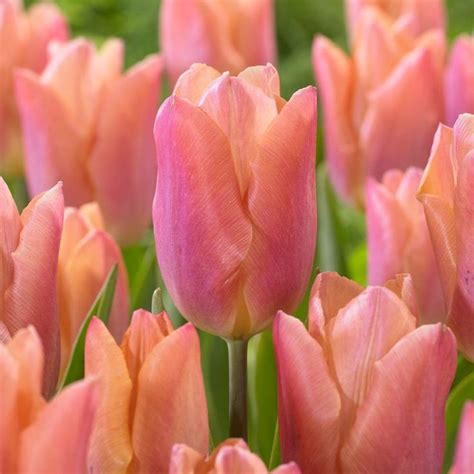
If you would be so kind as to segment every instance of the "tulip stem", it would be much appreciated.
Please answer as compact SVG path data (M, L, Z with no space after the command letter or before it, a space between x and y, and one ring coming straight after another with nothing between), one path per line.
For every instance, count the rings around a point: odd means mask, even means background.
M229 431L230 437L247 439L247 354L248 340L227 340L228 347L229 365Z

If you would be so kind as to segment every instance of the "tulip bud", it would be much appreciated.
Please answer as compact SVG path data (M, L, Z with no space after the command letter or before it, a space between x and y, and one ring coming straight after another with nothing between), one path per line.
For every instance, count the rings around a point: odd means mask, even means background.
M451 127L453 126L458 116L463 113L474 113L474 36L462 35L455 42L451 52L445 75L445 87L446 119L447 125Z
M474 361L474 253L472 238L474 234L474 202L473 198L474 176L474 115L463 114L458 119L452 129L440 124L434 139L431 155L423 176L418 196L424 208L441 280L448 323L456 336L459 350L470 360Z
M61 185L59 184L45 193L35 197L20 215L12 196L5 182L0 178L0 319L0 340L6 341L20 329L30 325L34 326L40 337L45 350L44 379L44 393L49 396L54 389L57 381L60 360L59 327L57 308L56 285L57 262L63 221L64 206Z
M155 124L155 137L159 170L153 212L157 256L165 284L177 307L186 318L202 329L229 339L245 339L267 327L279 308L294 309L303 295L311 272L316 240L315 153L316 115L316 90L311 86L296 92L288 102L280 97L278 72L270 65L246 69L236 77L219 73L206 65L195 65L178 80L173 95L160 107Z
M92 437L89 454L89 471L122 473L131 472L167 472L172 445L179 442L185 443L204 454L208 449L208 414L200 362L199 336L191 324L187 324L174 331L166 312L155 315L139 309L133 315L131 324L124 336L121 346L118 346L102 322L96 318L92 320L87 334L85 350L85 373L98 377L101 390L97 419Z
M165 0L161 2L160 21L160 42L165 58L166 68L172 83L194 63L205 63L221 71L229 71L236 75L247 67L260 64L274 63L276 59L276 46L273 13L273 0L255 0L243 2L224 2L220 0Z
M0 380L2 406L0 412L0 472L9 474L58 473L79 473L86 472L87 449L98 400L97 385L93 379L85 380L72 384L47 404L41 395L41 391L44 355L40 339L34 328L30 327L19 330L7 344L0 343Z
M68 38L68 30L65 19L57 8L53 4L41 3L32 6L28 11L24 11L19 0L0 0L0 42L1 46L0 63L0 175L20 173L22 166L19 121L14 95L14 69L18 67L29 69L36 72L41 72L47 61L47 51L48 45L52 40L63 41Z
M454 463L449 472L449 474L468 474L474 471L474 402L469 401L464 405L463 412L458 434Z
M124 245L139 239L151 221L151 206L156 175L153 139L151 131L158 98L161 61L158 56L151 56L122 75L123 45L120 40L109 40L98 53L93 44L83 39L78 39L55 49L44 72L40 75L27 71L17 72L16 89L24 136L27 181L29 192L33 194L44 190L59 179L63 180L66 205L77 207L93 200L97 201L102 211L107 229Z
M455 374L457 357L455 340L450 330L441 324L416 327L416 319L400 296L386 287L369 287L365 290L353 282L333 273L321 273L317 278L311 294L308 331L299 320L281 312L277 315L273 329L278 378L279 422L283 462L295 461L303 472L420 472L440 472L443 459L445 429L444 422L445 406L450 386Z
M101 213L96 203L90 203L78 209L72 208L66 208L59 256L57 281L61 338L61 372L63 372L70 358L72 349L78 333L87 314L95 300L113 266L118 263L118 277L108 326L116 341L120 341L129 324L129 304L127 275L120 249L110 235L105 231Z
M369 178L366 190L367 231L368 247L368 280L371 285L380 285L401 272L411 274L415 288L420 315L419 323L445 322L446 314L439 275L423 208L416 198L417 192L423 171L416 168L410 168L404 173L397 170L392 170L385 173L381 183Z
M415 39L409 31L397 29L385 15L375 9L367 7L359 20L351 58L327 39L321 36L315 39L313 49L313 63L323 103L327 165L331 179L339 195L347 201L362 206L366 178L370 176L380 180L386 170L395 169L404 170L411 166L425 167L433 134L443 115L442 81L445 41L442 31L432 30Z

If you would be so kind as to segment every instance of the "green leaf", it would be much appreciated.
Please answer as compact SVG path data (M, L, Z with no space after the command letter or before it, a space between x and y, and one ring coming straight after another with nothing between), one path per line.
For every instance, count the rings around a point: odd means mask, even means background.
M103 285L83 322L74 344L69 362L63 378L59 386L59 390L75 381L82 379L84 376L84 355L86 334L92 317L96 316L102 320L106 324L108 323L114 296L118 273L118 265L114 265L110 271Z

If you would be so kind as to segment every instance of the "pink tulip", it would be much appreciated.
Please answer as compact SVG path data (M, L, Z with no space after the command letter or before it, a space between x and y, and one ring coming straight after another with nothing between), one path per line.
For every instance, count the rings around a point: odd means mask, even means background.
M381 183L369 178L366 191L367 230L368 248L368 277L370 285L380 285L401 272L411 274L416 293L421 323L445 322L446 317L440 280L433 249L422 205L417 201L416 196L423 171L416 168L410 168L404 173L397 170L392 170L385 173Z
M443 115L442 80L445 38L442 32L433 30L415 39L405 30L396 29L387 17L377 10L368 8L361 17L354 42L352 58L347 56L325 37L316 37L313 49L313 63L323 102L327 164L332 181L337 191L345 200L362 206L366 178L371 176L379 180L388 169L404 170L411 166L425 167L433 134Z
M287 102L279 96L279 77L272 65L246 69L235 78L204 65L195 65L178 80L173 94L161 107L155 123L155 136L159 169L153 214L158 261L167 288L181 313L200 328L230 339L246 338L268 327L279 308L294 310L303 295L311 272L316 236L315 157L316 111L316 92L313 86L300 90Z
M416 328L416 319L403 299L393 291L393 281L386 287L369 287L365 290L357 284L334 273L322 273L317 278L311 294L308 331L298 319L279 311L273 329L278 375L279 422L283 462L295 461L305 473L350 473L354 472L383 473L440 473L443 458L445 432L444 415L446 401L456 368L456 343L451 331L440 323Z
M0 421L0 472L7 474L27 474L42 473L55 474L74 473L81 474L86 472L87 451L98 399L96 382L90 379L72 384L48 403L42 396L43 350L40 339L32 326L17 332L15 336L6 344L0 343L0 388L1 398Z
M15 174L21 170L21 144L18 114L14 97L13 89L14 77L13 72L15 68L20 67L30 69L39 73L46 65L48 44L53 40L64 41L68 36L68 30L65 19L56 7L52 4L40 3L33 6L27 11L23 9L21 0L0 0L0 46L1 50L0 59L0 174Z
M133 315L131 324L119 347L100 319L93 319L88 330L85 352L85 374L98 376L101 389L101 396L89 454L89 471L100 473L156 473L167 472L172 446L176 443L186 443L201 453L206 453L208 446L208 414L200 362L199 335L190 323L174 331L168 316L164 313L153 315L143 310L137 310Z
M59 324L57 311L56 282L57 263L63 220L64 209L62 192L60 183L45 193L34 198L20 215L12 196L5 182L0 178L0 318L0 341L8 341L18 330L31 324L35 327L42 341L45 351L44 384L45 394L50 395L55 387L58 374L60 357L59 334Z
M114 264L118 264L119 268L113 303L109 320L109 327L115 339L120 342L129 322L129 305L127 273L119 247L108 233L104 229L104 225L100 209L96 203L91 203L78 208L66 208L59 256L57 280L61 337L61 372L63 372L70 358L72 348L85 317L93 304L109 273Z
M469 360L474 361L474 248L473 244L474 226L474 202L473 198L474 176L474 115L464 114L459 117L452 129L440 124L436 133L430 158L424 173L418 196L423 205L439 270L447 315L447 322L456 336L459 348Z
M205 63L221 71L229 71L233 74L237 74L249 66L276 62L276 46L273 13L273 0L261 0L225 2L218 0L165 0L161 2L160 21L160 42L165 58L166 68L172 83L194 63Z
M474 113L474 36L460 35L454 44L446 70L445 81L446 120L449 127L453 126L458 116L462 113Z
M474 470L474 402L468 400L464 407L458 434L454 463L450 470L449 474L471 474Z
M64 181L65 204L76 207L94 200L99 204L108 230L122 243L130 243L141 237L151 219L151 206L156 176L152 127L158 99L161 59L157 56L152 56L138 64L125 74L121 72L123 60L123 43L118 40L109 40L98 53L92 43L79 39L56 49L43 74L38 75L28 71L19 71L17 75L16 90L23 128L26 157L27 182L30 193L34 194L44 190L59 179Z
M169 474L268 474L269 472L262 460L256 455L252 453L246 443L241 439L231 439L225 441L215 448L208 458L204 456L188 446L183 444L176 444L172 450ZM300 470L295 463L291 463L283 465L270 472L273 474L300 474Z

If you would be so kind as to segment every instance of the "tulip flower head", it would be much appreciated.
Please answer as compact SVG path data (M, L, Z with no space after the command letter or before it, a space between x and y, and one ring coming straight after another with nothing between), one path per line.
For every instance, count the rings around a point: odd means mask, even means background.
M316 114L316 90L311 86L296 92L288 102L279 96L279 76L272 65L249 68L235 77L217 71L205 65L195 65L177 81L173 95L164 102L156 118L155 137L159 170L153 212L157 256L165 284L179 310L189 320L202 329L229 339L245 339L267 327L279 308L294 309L303 295L310 275L316 240L315 154Z
M102 322L96 318L91 321L86 340L85 357L85 373L98 377L101 390L97 419L92 437L89 455L89 469L94 472L134 473L143 472L168 472L171 448L176 443L185 443L204 454L208 447L208 414L200 362L199 336L192 325L188 324L174 331L166 312L154 315L139 309L133 315L130 326L119 347Z
M151 206L156 175L153 139L151 132L158 98L161 63L159 56L151 56L122 75L123 43L115 39L107 41L99 53L93 44L83 39L78 39L53 49L52 56L44 72L40 75L27 71L18 71L16 82L16 91L23 128L28 190L33 194L44 190L60 179L64 182L65 205L77 207L88 202L97 201L102 211L107 229L124 245L139 239L151 221Z
M68 29L65 19L59 11L53 4L45 3L38 3L34 5L27 11L23 9L21 0L0 0L0 155L0 174L15 174L21 170L21 144L18 114L14 97L14 69L18 67L29 69L38 73L42 71L47 61L47 51L49 43L53 40L58 41L65 41L68 36Z
M468 474L474 471L474 402L468 400L464 407L457 439L456 451L453 465L448 474Z
M452 129L441 124L435 136L429 162L424 172L418 196L424 208L441 280L447 317L447 323L452 329L457 339L459 349L469 360L474 361L474 250L473 246L474 224L474 202L473 198L474 176L474 115L463 114L458 119Z
M59 328L56 289L57 262L63 222L64 207L61 184L34 198L20 215L12 196L5 182L0 177L0 341L8 341L18 330L32 324L40 336L45 352L44 375L44 389L46 395L50 395L56 385L60 363Z
M317 278L311 294L308 331L298 319L279 312L273 330L278 377L279 421L282 457L285 462L294 461L307 473L394 472L440 472L443 460L445 403L456 369L456 344L452 332L440 323L416 328L416 319L409 308L411 304L404 293L407 277L400 277L383 287L369 287L365 290L355 283L333 273L321 273Z
M442 30L432 30L414 39L409 30L397 29L388 17L376 9L368 8L361 15L354 41L351 58L325 37L316 37L313 47L313 63L323 103L325 141L329 174L338 194L347 201L362 207L366 178L370 176L380 181L385 171L392 169L404 170L411 166L425 167L433 135L443 115L442 82L445 40Z

